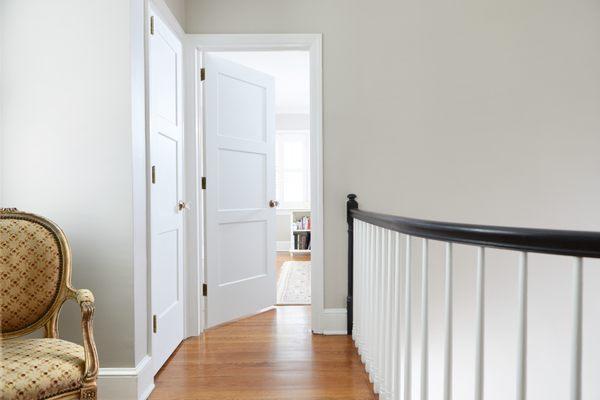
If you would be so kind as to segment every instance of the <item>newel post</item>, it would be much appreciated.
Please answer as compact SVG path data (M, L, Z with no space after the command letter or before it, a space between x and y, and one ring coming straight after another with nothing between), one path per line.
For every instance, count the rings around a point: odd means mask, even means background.
M354 247L353 232L353 222L354 218L352 217L351 210L359 208L356 199L356 194L347 194L348 199L346 205L347 209L348 239L348 277L347 300L347 334L352 335L353 315L353 256L354 252L353 247Z

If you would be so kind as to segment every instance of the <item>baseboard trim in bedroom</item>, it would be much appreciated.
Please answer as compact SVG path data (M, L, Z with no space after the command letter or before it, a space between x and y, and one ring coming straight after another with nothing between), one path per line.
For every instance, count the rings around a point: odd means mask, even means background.
M150 395L154 388L154 381L152 371L151 357L146 355L135 368L100 368L98 379L98 398L104 400L146 400Z
M347 312L345 308L325 308L321 314L321 326L323 335L346 335L347 333L346 329L347 323Z

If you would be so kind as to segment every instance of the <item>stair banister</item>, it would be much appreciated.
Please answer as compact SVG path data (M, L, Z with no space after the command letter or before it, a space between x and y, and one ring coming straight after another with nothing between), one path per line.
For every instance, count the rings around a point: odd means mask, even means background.
M431 221L377 213L361 210L354 194L349 194L347 199L348 259L347 333L352 336L377 393L382 400L411 400L416 384L420 400L427 400L429 369L428 277L429 273L428 240L445 241L443 351L443 400L452 400L453 364L453 244L471 245L477 247L475 302L475 322L474 399L484 399L485 287L485 261L487 248L518 251L517 280L517 344L515 365L516 383L514 399L525 400L527 392L527 337L528 259L529 252L573 257L572 339L570 369L570 400L580 400L582 381L583 258L600 258L600 232L493 226ZM421 240L421 315L413 315L411 304L412 294L411 253L417 251L411 242ZM416 318L421 321L420 335L421 350L418 382L412 382L412 325ZM399 307L403 298L404 307ZM405 244L401 248L402 236Z

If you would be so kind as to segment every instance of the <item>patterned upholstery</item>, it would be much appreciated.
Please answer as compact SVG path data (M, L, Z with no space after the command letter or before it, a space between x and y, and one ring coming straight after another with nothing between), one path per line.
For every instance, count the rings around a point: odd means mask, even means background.
M53 233L49 229L38 223L24 219L10 218L0 218L0 332L13 332L27 327L33 324L44 316L51 306L59 293L62 269L60 248Z
M0 362L0 399L7 400L25 400L44 399L81 388L84 371L84 349L79 345L58 339L31 339L25 340L11 339L1 341Z

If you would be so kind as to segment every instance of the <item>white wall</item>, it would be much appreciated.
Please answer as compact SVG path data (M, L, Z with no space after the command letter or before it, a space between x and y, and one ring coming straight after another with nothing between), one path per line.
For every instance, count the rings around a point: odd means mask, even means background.
M600 2L589 0L492 0L487 2L426 0L327 0L186 0L188 33L323 33L324 95L325 307L344 307L346 276L345 194L356 192L361 208L423 218L506 225L600 230L600 156L600 23ZM569 303L570 283L569 260L554 261L538 256L532 262L532 310L530 398L567 398L568 384ZM489 361L497 369L486 378L488 398L509 398L513 395L514 321L516 276L513 255L494 255L491 260L488 282L493 282L488 303L495 322L489 321ZM456 398L470 398L472 391L466 386L472 377L472 323L474 291L474 254L461 250L457 255L457 352L461 355L455 365L466 377L456 389ZM597 269L586 269L586 311L588 318L584 342L586 383L584 398L599 398L600 390L593 377L600 369L600 350L593 339L600 331L593 313L600 311L597 294L600 284ZM432 249L432 293L439 296L443 276L439 249ZM442 314L438 297L432 299L432 329L439 331ZM432 352L440 351L440 336L432 337ZM435 362L432 383L442 375Z
M145 277L145 213L143 208L133 206L140 203L139 191L145 194L144 139L143 64L143 21L144 2L115 0L92 1L60 0L51 2L40 0L3 0L0 26L2 30L0 81L2 92L3 173L1 184L3 192L2 204L47 216L62 227L70 241L73 253L73 283L76 288L90 288L96 296L95 335L102 367L134 367L147 352ZM81 342L80 313L76 305L71 302L64 308L60 323L61 336L69 340Z

